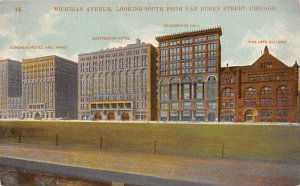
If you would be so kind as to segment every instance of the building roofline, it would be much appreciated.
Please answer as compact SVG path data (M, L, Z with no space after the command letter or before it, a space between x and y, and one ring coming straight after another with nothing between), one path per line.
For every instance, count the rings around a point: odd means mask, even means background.
M101 49L97 51L92 52L82 53L78 54L78 56L90 55L95 54L104 53L113 52L121 50L126 50L134 48L138 48L147 46L151 46L155 47L150 43L145 43L143 42L139 44L134 43L130 44L127 44L126 46L115 48L111 48Z
M156 40L158 41L162 41L166 40L179 38L184 37L192 36L201 34L205 34L220 33L218 34L222 35L222 28L220 27L211 27L213 28L208 28L197 30L190 31L178 33L172 34L163 35L159 36L156 36Z
M13 62L22 63L20 61L7 58L8 59L0 59L0 62L5 62L9 61Z
M35 58L23 59L22 63L27 63L31 62L35 60L45 59L46 58L61 59L75 64L79 64L76 62L65 58L55 55L51 55L47 56L37 57Z

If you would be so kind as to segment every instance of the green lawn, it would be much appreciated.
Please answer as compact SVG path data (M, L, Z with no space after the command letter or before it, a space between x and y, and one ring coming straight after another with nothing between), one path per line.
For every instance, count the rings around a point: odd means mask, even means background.
M264 125L260 126L256 125L251 126L247 125L206 125L184 124L162 124L104 123L82 122L33 121L0 121L0 130L13 128L22 131L21 143L40 143L50 145L56 145L56 135L58 135L58 146L73 146L100 149L100 138L102 137L103 150L112 151L154 153L154 141L157 140L157 154L182 155L210 158L221 158L223 142L224 144L224 158L261 160L266 161L277 161L295 163L300 163L300 127L294 126L268 126ZM11 141L18 142L18 137L6 137L0 132L2 142Z

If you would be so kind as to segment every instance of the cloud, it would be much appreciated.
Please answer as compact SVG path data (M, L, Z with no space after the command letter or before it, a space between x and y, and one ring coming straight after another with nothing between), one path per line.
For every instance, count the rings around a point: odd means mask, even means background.
M41 29L39 33L41 35L46 35L52 33L57 33L60 31L57 29L55 29L55 25L59 23L63 18L62 14L60 14L52 9L51 11L45 14L38 18L38 22Z
M66 55L66 50L61 49L59 50L37 49L10 49L11 46L37 46L55 45L60 44L55 41L51 40L48 35L50 34L54 35L63 34L63 33L58 26L60 22L65 18L61 15L52 10L46 13L38 15L34 15L38 19L29 21L26 18L16 19L16 15L12 14L1 14L0 19L0 25L4 25L0 27L0 41L2 44L0 47L0 59L4 59L9 58L13 59L20 60L28 58L33 58L43 56L54 55L58 55L70 59L77 61L77 53L76 57L70 53L70 56ZM47 42L46 44L43 42Z
M288 65L292 65L299 56L300 46L300 33L291 31L290 25L286 23L281 22L277 22L276 24L267 23L260 29L254 29L248 30L244 37L241 41L235 52L237 55L228 59L232 65L237 65L252 64L255 60L259 58L261 53L266 45L268 46L270 53L284 62ZM248 43L248 41L286 41L286 43L270 43L252 44ZM241 60L236 57L238 56L247 56L249 57ZM242 55L241 54L246 54Z

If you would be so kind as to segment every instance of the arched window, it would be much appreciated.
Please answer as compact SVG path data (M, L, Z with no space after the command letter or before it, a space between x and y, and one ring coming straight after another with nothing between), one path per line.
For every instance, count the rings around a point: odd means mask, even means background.
M248 122L254 122L255 120L255 118L257 115L255 111L251 109L250 109L246 111L245 114L245 121Z
M195 78L195 82L194 86L195 88L195 93L194 95L195 99L204 99L204 80L203 76L198 76Z
M167 81L164 79L162 79L160 82L160 99L163 100L167 100L168 99L167 86L168 88Z
M179 86L180 80L177 78L172 78L170 81L170 99L173 100L178 100L179 98Z
M209 114L208 112L208 121L212 122L215 121L216 117L215 113L214 112L210 112Z
M216 102L217 94L217 85L216 78L214 76L210 76L208 79L208 109L213 110L217 109L217 100ZM215 117L215 112L214 114L214 119Z
M192 82L190 77L185 77L184 79L183 77L182 84L182 99L191 99L191 84Z
M216 78L214 76L210 76L208 79L208 99L211 100L215 100L217 96L217 87Z
M260 90L260 94L263 95L268 95L272 94L272 90L271 87L266 86L264 87Z
M256 95L256 89L252 87L248 87L245 91L245 95L248 96L252 96Z
M110 94L110 87L111 89L110 83L111 85L110 80L110 74L108 71L105 76L105 84L106 94Z
M278 95L283 94L288 94L289 92L289 88L286 86L281 86L277 89L277 93Z
M285 86L281 86L277 88L276 101L276 105L279 106L288 106L289 104L289 87Z
M260 105L263 106L268 106L272 105L272 98L271 93L272 95L272 89L270 87L266 86L264 87L260 90Z

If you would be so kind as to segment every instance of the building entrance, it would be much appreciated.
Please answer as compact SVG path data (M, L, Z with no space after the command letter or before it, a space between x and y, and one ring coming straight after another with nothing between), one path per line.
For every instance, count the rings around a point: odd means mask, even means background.
M111 112L109 114L108 112L107 119L108 120L115 120L115 114Z
M245 116L245 121L248 122L254 122L255 121L256 113L254 110L250 109L246 111Z
M41 114L42 113L36 112L34 115L34 119L37 120L38 120L42 119Z
M122 115L122 119L123 121L127 121L131 118L130 117L128 112L124 112Z
M101 120L102 118L102 117L101 113L97 112L94 114L94 120Z

